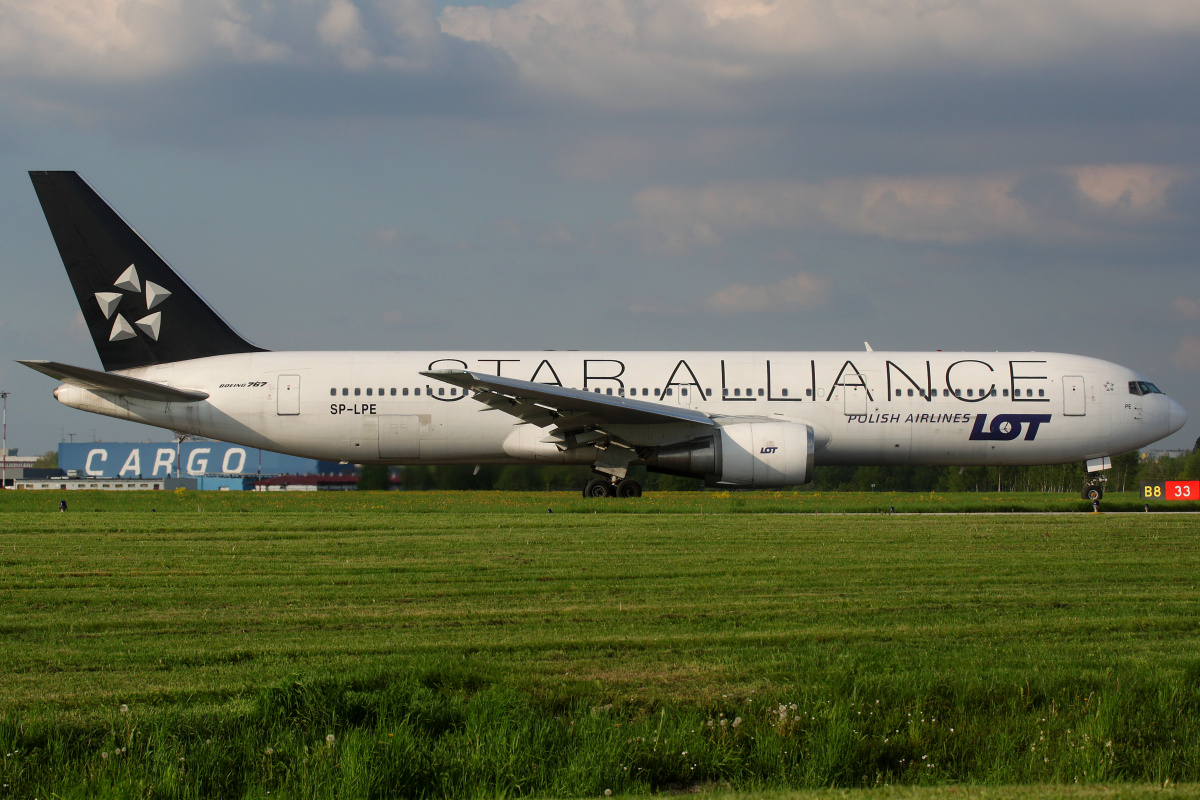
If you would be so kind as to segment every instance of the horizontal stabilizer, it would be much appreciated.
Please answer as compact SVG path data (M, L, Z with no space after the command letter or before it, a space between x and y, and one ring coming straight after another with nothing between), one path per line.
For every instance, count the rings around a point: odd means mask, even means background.
M184 390L144 380L51 361L29 360L17 362L65 383L76 385L92 390L145 400L163 402L196 402L209 398L206 392Z

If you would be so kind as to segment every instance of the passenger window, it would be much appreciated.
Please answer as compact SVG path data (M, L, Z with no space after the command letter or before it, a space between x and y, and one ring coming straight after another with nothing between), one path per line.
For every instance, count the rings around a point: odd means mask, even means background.
M723 388L722 393L723 398L728 396L729 392L728 388Z
M805 390L805 395L811 397L812 395L812 389L810 388Z
M907 396L911 397L915 394L914 393L912 389L908 389L907 392Z
M681 396L688 396L688 389L685 387L681 387Z
M902 397L903 393L901 389L896 389L894 394L898 397Z
M343 387L342 390L342 395L346 397L349 393L349 389L347 387Z
M713 396L712 395L712 389L710 388L705 390L705 395L709 397ZM784 394L786 395L786 390L784 390Z
M973 389L968 389L967 392L967 396L969 397L973 397Z
M757 391L758 396L760 397L764 396L764 389L760 388Z
M1002 394L1005 398L1009 396L1009 391L1008 389L1004 389L1003 391L1002 389Z
M666 396L673 396L673 391L671 388L667 388L665 392Z
M1044 397L1045 395L1045 391L1039 388L1038 392L1038 396L1040 397Z
M368 396L372 396L373 392L372 388L368 387L366 390L366 395Z
M648 388L642 388L641 392L642 396L646 396L650 393L649 392Z
M457 388L451 388L450 391L450 395L453 396L457 396Z
M336 388L331 388L331 396L336 396L337 393Z
M741 396L741 392L740 388L735 388L734 391L735 396Z
M354 396L360 396L361 394L361 389L357 387L354 390Z
M394 387L390 389L390 396L396 396L398 391Z
M402 395L404 396L408 396L409 394L409 388L405 387L402 390Z
M445 388L443 387L439 387L438 390L438 395L440 396L444 396L445 392Z
M993 387L990 392L990 396L995 397L997 393L996 394L996 389Z
M611 393L613 393L611 388L607 388L605 393L610 396L613 394Z
M660 389L656 387L654 390L654 396L659 398L661 390Z
M417 396L421 395L421 391L420 387L418 387L414 389L414 395L418 395Z
M788 390L789 389L786 388L782 389L782 397L787 397L788 395Z
M961 394L962 390L958 389L954 389L954 395L961 398Z

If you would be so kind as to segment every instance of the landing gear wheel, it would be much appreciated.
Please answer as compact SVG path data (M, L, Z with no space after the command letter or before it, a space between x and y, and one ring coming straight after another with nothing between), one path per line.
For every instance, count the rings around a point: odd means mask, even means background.
M1082 494L1083 499L1094 501L1099 501L1103 496L1103 491L1101 487L1093 485L1089 485L1084 487Z
M583 496L590 498L612 497L614 494L613 486L609 480L594 478L587 482L583 490Z
M637 481L630 479L624 479L617 483L615 489L616 496L620 498L635 498L642 496L642 489L640 485Z

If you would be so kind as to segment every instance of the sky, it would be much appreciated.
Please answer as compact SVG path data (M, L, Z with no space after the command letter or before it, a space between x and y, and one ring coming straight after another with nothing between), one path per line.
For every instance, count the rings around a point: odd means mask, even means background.
M1192 421L1164 445L1190 448L1200 432L1200 4L1192 0L777 0L523 0L466 5L420 0L0 0L0 390L8 391L8 443L24 454L52 450L60 440L161 441L162 431L68 409L52 401L53 381L13 362L32 357L100 367L26 173L32 169L76 169L246 338L269 349L840 349L1061 351L1114 360L1146 375L1190 410Z

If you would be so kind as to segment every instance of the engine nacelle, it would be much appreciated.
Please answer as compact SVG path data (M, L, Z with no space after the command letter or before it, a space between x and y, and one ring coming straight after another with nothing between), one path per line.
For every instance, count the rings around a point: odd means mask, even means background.
M716 435L677 444L659 447L645 462L654 469L675 474L694 475L718 484L763 488L770 488L804 484L811 480L814 462L814 433L812 427L799 423L765 421L736 423L721 427Z

